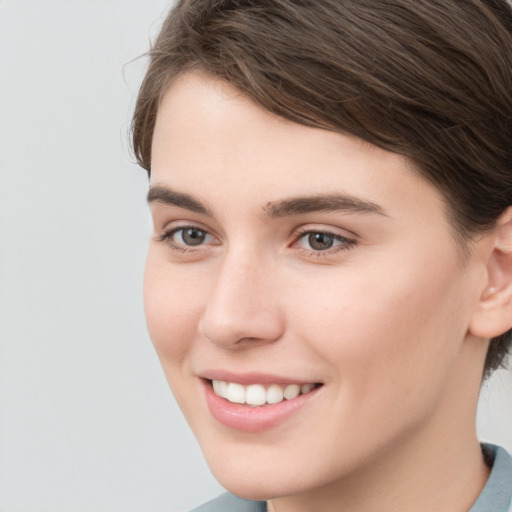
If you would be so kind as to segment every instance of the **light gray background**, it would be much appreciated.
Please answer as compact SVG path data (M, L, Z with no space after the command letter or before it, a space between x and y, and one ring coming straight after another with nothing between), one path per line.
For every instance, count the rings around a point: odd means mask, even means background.
M146 174L134 165L126 143L130 113L146 61L126 64L148 48L149 37L155 34L170 3L162 0L0 0L0 509L4 512L176 512L205 500L221 491L207 470L196 445L172 399L145 330L141 296L142 271L150 221L145 204ZM484 390L478 424L483 438L500 442L512 451L512 372L501 372Z

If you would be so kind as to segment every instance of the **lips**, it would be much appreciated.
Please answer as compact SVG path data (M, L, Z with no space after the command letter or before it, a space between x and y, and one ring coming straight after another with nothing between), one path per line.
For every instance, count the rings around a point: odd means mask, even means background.
M314 400L324 386L320 383L287 381L280 378L268 376L235 376L230 374L214 372L216 378L209 377L201 379L205 393L206 402L213 418L226 427L240 431L252 433L275 428L298 414L301 409Z

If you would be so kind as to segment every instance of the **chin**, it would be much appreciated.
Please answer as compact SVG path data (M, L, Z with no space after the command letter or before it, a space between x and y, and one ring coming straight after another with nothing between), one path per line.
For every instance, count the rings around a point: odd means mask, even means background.
M282 478L278 477L271 472L267 471L261 471L261 475L249 475L232 471L216 471L212 470L212 472L221 485L227 490L234 495L247 500L264 501L281 497L295 494L300 491L296 483L282 481Z
M256 444L249 449L254 453L252 455L245 450L239 450L246 452L239 455L229 454L220 454L216 450L205 454L206 460L214 476L223 487L233 494L244 499L262 501L298 494L328 483L331 472L324 467L319 467L309 462L307 464L294 462L292 457L266 450ZM310 459L310 457L304 457L302 461Z

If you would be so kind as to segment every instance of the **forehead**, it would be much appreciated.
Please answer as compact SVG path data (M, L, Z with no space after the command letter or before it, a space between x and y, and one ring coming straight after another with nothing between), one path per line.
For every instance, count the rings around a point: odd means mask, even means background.
M235 206L241 210L262 207L272 201L278 201L285 197L302 196L306 194L345 193L379 205L383 210L412 216L431 215L435 211L444 216L444 208L440 193L416 173L408 158L383 150L354 137L298 124L277 116L262 108L229 84L201 74L187 73L178 78L164 95L158 112L153 141L152 156L152 184L166 185L185 193L197 195L215 207Z

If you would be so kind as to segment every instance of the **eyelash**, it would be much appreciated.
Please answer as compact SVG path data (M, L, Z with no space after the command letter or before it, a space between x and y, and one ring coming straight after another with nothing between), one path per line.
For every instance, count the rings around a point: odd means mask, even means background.
M295 235L295 240L292 245L297 245L301 240L307 236L314 235L323 235L333 239L333 241L339 242L339 244L324 250L302 249L307 252L309 256L324 257L353 248L356 244L356 240L346 237L328 230L315 230L311 228L299 230Z
M301 248L302 251L306 252L308 256L325 257L342 251L346 251L352 248L357 244L356 240L349 238L327 230L302 229L295 233L292 247L297 245L303 239L307 236L314 235L323 235L328 237L339 244L324 250L318 250ZM205 234L205 236L213 236L206 230L197 226L191 225L186 225L173 228L166 230L158 237L158 241L165 243L173 250L183 253L197 252L201 250L202 243L196 247L178 244L173 241L173 237L178 233L187 230L194 230Z
M182 253L197 252L201 248L195 248L192 246L181 245L174 242L173 239L174 235L175 235L181 231L183 232L186 230L193 230L204 233L208 236L212 236L208 231L204 229L197 226L191 225L187 225L185 226L181 226L169 229L163 232L158 238L159 241L165 243L173 250L178 251Z

